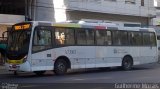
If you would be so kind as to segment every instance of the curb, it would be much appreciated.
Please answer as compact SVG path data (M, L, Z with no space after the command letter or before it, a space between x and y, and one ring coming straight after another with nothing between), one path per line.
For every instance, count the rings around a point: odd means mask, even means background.
M5 66L1 65L0 66L0 74L9 74L11 72L7 70L6 70Z
M0 70L5 69L5 65L0 65Z

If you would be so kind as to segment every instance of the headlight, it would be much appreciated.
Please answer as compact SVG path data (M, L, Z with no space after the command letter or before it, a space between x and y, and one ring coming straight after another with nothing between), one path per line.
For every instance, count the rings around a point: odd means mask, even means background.
M26 55L23 59L23 63L27 61L27 57Z

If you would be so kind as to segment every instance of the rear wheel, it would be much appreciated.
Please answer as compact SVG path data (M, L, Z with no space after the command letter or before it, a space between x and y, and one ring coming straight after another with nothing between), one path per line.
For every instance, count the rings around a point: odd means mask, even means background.
M103 67L99 68L100 70L105 71L111 70L111 67Z
M127 56L123 58L122 64L122 68L125 70L131 70L132 66L133 66L133 62L131 57Z
M46 72L44 71L34 71L35 74L39 76L44 74Z
M58 59L55 63L54 67L54 71L56 75L64 75L67 71L68 67L67 66L67 62L63 59Z

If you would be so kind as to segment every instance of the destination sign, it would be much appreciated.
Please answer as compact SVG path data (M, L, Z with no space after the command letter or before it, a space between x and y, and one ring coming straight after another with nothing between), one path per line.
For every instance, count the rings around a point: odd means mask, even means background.
M30 28L30 24L24 24L22 25L18 25L14 26L15 30L25 30Z

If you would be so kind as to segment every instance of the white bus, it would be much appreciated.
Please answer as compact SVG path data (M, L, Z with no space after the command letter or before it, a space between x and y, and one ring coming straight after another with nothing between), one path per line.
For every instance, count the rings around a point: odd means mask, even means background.
M57 75L61 75L66 73L68 69L92 68L108 67L121 66L125 70L130 70L134 64L135 65L157 62L158 61L157 56L157 44L156 39L155 30L151 28L147 28L129 27L119 28L117 25L109 23L67 23L69 22L63 23L58 23L42 22L34 21L32 22L27 22L16 24L13 26L8 39L7 53L7 57L6 66L8 70L16 72L16 71L33 72L38 75L42 75L45 71L49 70L53 70Z
M153 26L154 30L155 29L157 37L157 41L158 51L158 62L160 62L160 27L158 26Z

